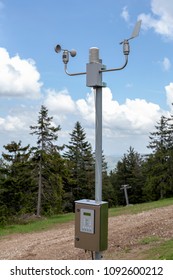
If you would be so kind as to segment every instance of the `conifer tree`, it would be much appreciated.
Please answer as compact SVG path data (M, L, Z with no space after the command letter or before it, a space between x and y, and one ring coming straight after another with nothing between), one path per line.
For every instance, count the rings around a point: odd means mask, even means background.
M156 130L154 132L150 133L150 141L148 147L152 150L152 154L148 157L147 163L145 165L145 171L147 180L146 181L145 188L144 192L147 199L150 200L156 200L160 198L162 198L166 196L167 189L169 188L168 169L168 134L168 120L166 117L162 116L160 120L155 127Z
M61 129L60 126L55 127L52 124L53 117L48 117L48 109L42 105L39 113L38 122L37 126L30 126L31 130L34 131L30 134L37 136L37 146L32 149L33 155L33 165L35 162L35 172L36 176L38 175L38 188L37 211L37 216L40 216L42 207L45 212L51 212L61 200L62 190L62 186L61 181L56 173L56 168L52 170L52 166L56 167L56 163L57 165L61 159L59 152L63 147L60 147L55 144L58 138L58 133Z
M9 215L14 215L18 213L24 213L28 210L30 212L33 204L29 202L29 198L34 195L33 190L31 186L31 174L29 166L29 155L30 157L29 145L22 147L21 140L17 143L13 141L10 144L4 145L6 152L2 152L3 161L3 165L1 165L1 177L3 173L3 178L1 181L1 186L3 190L3 193L1 193L1 199L8 210Z
M142 162L143 164L142 158L139 153L138 153L133 149L135 148L130 147L126 154L125 153L122 159L118 161L117 166L114 172L111 172L110 178L112 185L113 185L116 197L116 203L120 205L121 204L125 204L124 194L122 190L120 190L121 186L124 185L129 185L131 188L128 189L129 201L131 203L138 203L143 202L143 196L142 192L143 190L144 180L142 170Z
M75 126L71 134L70 133L71 138L68 145L66 147L67 149L63 156L68 160L69 171L70 169L71 184L65 192L70 192L73 199L74 200L85 198L89 199L94 198L94 162L91 145L86 139L86 134L80 123L81 122L76 122Z

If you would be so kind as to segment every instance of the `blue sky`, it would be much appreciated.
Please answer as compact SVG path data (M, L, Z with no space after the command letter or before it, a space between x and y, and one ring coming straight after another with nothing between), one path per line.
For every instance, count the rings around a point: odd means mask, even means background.
M30 134L29 126L36 124L41 104L49 109L49 115L54 117L54 124L62 126L59 136L59 144L68 143L69 137L76 121L80 121L87 134L87 138L91 143L94 150L94 95L91 88L86 88L86 76L69 77L65 74L62 59L62 53L57 55L54 51L55 44L59 44L66 49L76 49L77 56L69 59L68 68L69 72L84 72L89 59L89 48L98 47L100 51L100 57L108 69L121 66L124 62L122 47L119 42L130 36L137 20L142 19L142 25L139 37L130 42L130 48L129 63L123 71L103 73L103 80L108 85L103 91L103 150L106 155L123 155L131 145L140 153L148 152L147 148L149 132L152 132L161 115L169 116L172 112L173 92L172 58L173 40L173 9L172 0L89 0L85 1L77 0L70 1L66 0L61 1L57 0L0 0L0 127L0 154L3 150L3 146L13 141L21 140L23 145L29 144L34 145L36 140Z

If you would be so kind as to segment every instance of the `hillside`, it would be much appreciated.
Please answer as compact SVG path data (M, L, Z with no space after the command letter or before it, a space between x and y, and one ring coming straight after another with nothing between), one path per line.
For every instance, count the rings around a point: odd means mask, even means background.
M103 253L104 259L148 259L152 258L154 259L171 258L167 249L164 253L164 245L173 237L173 205L169 206L158 208L136 214L125 214L118 216L109 218L109 232L108 236L109 242L109 249ZM69 222L65 224L57 224L51 229L32 233L8 235L0 238L0 259L24 260L29 259L33 260L35 259L46 260L85 259L90 259L91 257L89 253L85 253L84 250L74 248L74 222ZM157 250L159 246L163 247L162 251Z

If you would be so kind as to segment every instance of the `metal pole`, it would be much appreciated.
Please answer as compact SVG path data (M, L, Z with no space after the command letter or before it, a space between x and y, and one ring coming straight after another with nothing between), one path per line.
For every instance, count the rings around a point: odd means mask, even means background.
M102 87L98 87L96 88L95 89L95 198L96 202L101 202L102 200Z
M124 191L126 203L127 207L129 204L128 195L127 190L127 186L124 186Z
M95 201L97 202L101 202L102 200L102 87L96 87L95 90ZM100 260L102 257L101 252L95 252L95 260Z
M120 189L122 190L123 188L126 202L127 207L129 205L129 201L127 189L131 188L131 186L130 186L126 184L127 185L122 185L122 187Z

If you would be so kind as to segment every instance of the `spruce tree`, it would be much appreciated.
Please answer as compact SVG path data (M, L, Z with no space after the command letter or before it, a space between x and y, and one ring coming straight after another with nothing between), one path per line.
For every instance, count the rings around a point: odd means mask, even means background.
M91 145L86 139L86 134L80 123L81 122L76 122L75 126L70 136L71 138L68 145L66 145L66 151L63 156L67 159L68 166L70 171L71 183L66 191L66 192L71 193L72 201L79 199L86 198L90 199L94 198L94 162Z
M169 136L170 136L168 120L166 117L162 116L160 120L155 127L156 130L154 132L150 133L150 141L148 147L148 148L152 150L152 154L150 155L149 156L147 161L145 165L145 169L146 177L147 178L144 191L145 195L148 200L156 200L167 196L166 193L169 192L170 187L169 174L168 162L169 156Z
M29 161L30 153L29 149L29 145L22 147L21 140L17 143L13 141L11 143L4 146L6 152L2 152L3 161L3 165L1 165L1 176L3 173L3 178L1 177L1 186L3 190L1 193L1 199L8 210L9 215L16 215L17 213L21 214L23 213L30 212L32 208L32 204L30 198L34 196L31 181L31 174Z
M30 126L31 130L34 131L30 134L37 136L37 146L32 149L33 155L33 164L36 176L38 179L37 183L38 185L37 213L37 216L40 216L42 208L45 213L50 213L56 209L58 212L57 205L60 205L62 193L62 185L61 180L58 176L56 168L61 160L61 156L60 156L59 152L64 147L60 147L55 144L58 138L58 133L61 129L60 126L55 127L52 124L53 117L48 117L48 109L42 105L39 113L38 122L37 126Z
M124 154L124 155L120 161L118 161L116 168L114 172L111 172L110 179L115 191L116 199L117 204L125 204L125 200L123 191L121 190L120 189L122 185L129 185L131 188L128 189L129 202L132 203L138 203L143 202L143 193L142 195L144 180L142 172L142 163L143 163L141 155L134 150L134 148L130 147L126 154Z

